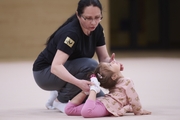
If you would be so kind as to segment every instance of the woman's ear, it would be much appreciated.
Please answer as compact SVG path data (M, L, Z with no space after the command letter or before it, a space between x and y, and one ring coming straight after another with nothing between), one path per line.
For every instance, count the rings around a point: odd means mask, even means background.
M77 11L76 10L76 15L79 20L79 16Z
M116 80L118 76L117 74L114 74L111 76L112 80Z

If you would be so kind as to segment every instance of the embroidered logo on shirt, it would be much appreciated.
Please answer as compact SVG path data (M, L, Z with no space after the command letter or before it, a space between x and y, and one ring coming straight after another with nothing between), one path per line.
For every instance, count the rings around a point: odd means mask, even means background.
M66 44L70 47L72 47L74 44L75 43L71 38L67 37L64 42Z

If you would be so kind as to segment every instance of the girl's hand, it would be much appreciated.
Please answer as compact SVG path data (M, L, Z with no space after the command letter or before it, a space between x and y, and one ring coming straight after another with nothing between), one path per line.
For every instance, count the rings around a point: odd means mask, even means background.
M134 114L137 115L150 115L152 113L150 111L144 110L140 110L142 111Z
M110 62L114 61L118 62L115 60L115 53L112 53L110 60ZM123 71L124 69L123 63L122 65L120 62L120 71Z

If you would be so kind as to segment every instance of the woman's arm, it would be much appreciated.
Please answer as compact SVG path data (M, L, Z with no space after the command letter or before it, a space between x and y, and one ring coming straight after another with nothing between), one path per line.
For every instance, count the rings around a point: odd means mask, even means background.
M96 48L96 52L99 62L110 62L111 58L110 58L107 50L106 45L104 45Z
M87 91L89 91L89 85L91 85L91 82L84 80L80 80L75 77L69 73L65 67L64 68L64 64L67 60L69 56L69 55L59 50L57 50L56 54L53 60L51 68L51 72L63 80L70 83L75 85L82 89L82 90L86 92Z
M112 61L116 61L115 58L115 53L112 53L111 57L109 56L106 45L102 45L104 46L97 47L96 50L97 55L99 62L108 62L108 63ZM120 63L120 71L123 71L124 69L123 65Z

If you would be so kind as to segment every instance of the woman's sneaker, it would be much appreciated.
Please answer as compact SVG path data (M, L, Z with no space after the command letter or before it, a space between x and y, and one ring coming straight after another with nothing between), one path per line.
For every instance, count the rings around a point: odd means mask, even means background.
M45 106L46 106L47 109L51 110L55 109L53 105L54 100L57 98L58 94L58 92L56 91L51 91L50 94L49 98Z
M68 103L63 103L59 102L56 98L56 100L54 100L53 105L54 109L56 109L63 113L65 112L65 108L67 104Z

